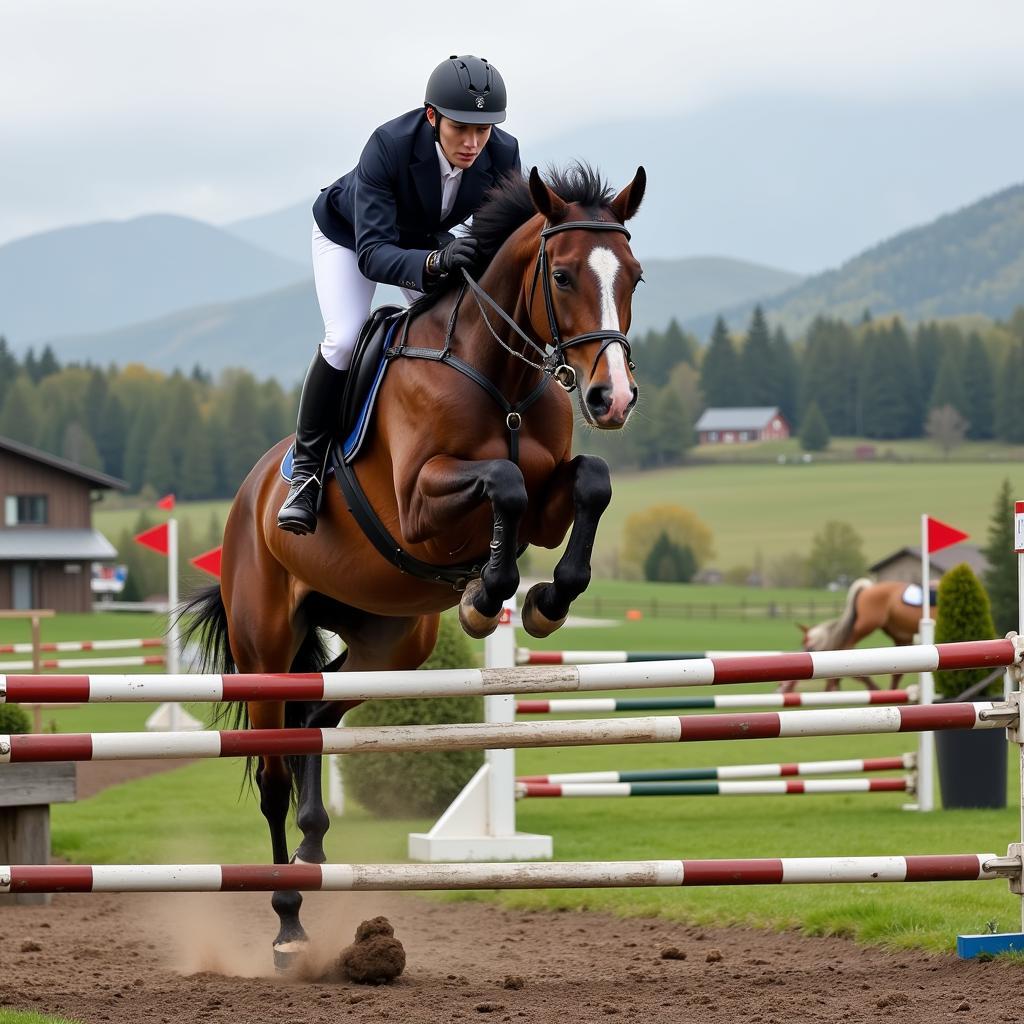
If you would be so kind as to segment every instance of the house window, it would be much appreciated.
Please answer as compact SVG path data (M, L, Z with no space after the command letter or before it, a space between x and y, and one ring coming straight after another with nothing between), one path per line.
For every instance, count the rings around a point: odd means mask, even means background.
M45 525L48 521L48 497L44 495L8 495L5 501L5 526L32 525Z

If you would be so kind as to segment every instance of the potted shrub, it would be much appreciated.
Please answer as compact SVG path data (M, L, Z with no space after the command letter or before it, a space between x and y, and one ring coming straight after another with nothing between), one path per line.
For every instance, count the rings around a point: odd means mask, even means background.
M965 730L936 732L935 736L942 803L945 808L1004 808L1007 800L1007 743L1003 729L969 731ZM988 595L968 565L961 563L943 577L938 588L935 643L993 639L995 634ZM1003 690L1002 674L998 674L984 690L965 698L964 694L992 674L990 669L966 669L935 673L936 699L944 701L1001 699Z

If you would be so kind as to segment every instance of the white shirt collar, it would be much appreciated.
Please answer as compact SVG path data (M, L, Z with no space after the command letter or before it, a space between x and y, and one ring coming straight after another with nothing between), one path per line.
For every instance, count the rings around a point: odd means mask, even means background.
M443 178L458 177L462 174L463 168L452 166L446 157L440 143L435 141L435 147L437 152L441 174Z

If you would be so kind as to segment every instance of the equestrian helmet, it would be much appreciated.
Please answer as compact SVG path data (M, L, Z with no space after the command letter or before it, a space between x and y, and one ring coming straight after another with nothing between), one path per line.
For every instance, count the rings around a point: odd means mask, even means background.
M450 119L466 124L497 124L506 120L506 89L500 72L484 59L469 55L453 56L435 67L427 82L424 103Z

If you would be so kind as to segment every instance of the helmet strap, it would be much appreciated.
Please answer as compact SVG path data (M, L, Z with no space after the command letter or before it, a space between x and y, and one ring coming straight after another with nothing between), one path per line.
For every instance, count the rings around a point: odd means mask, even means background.
M428 105L428 109L433 110L435 117L434 116L433 133L434 141L438 144L440 144L440 127L442 115L440 113L435 107Z

